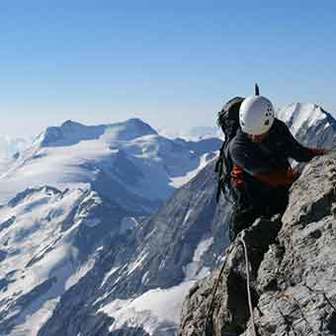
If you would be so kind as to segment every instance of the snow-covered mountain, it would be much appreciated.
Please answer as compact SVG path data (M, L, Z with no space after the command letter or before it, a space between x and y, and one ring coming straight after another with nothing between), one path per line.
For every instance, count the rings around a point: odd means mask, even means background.
M45 321L49 318L61 295L94 266L94 256L99 253L99 249L104 243L123 232L122 220L126 214L117 204L102 198L92 190L82 190L78 189L61 191L53 187L32 188L20 193L5 206L0 207L0 261L0 335L34 335Z
M139 119L131 119L126 122L108 125L92 126L86 126L69 120L58 127L50 127L35 140L33 146L27 149L7 172L0 177L0 203L8 200L18 192L35 185L51 185L62 189L68 187L85 187L89 185L111 199L117 200L125 207L136 207L140 213L148 213L157 208L160 203L172 194L175 189L188 181L213 156L220 146L220 139L212 139L196 142L187 142L180 139L176 141L160 136L154 129Z
M60 298L86 274L91 270L102 254L115 249L120 253L119 262L128 262L139 244L137 236L141 230L143 217L153 213L172 193L179 186L187 182L213 157L222 143L216 138L197 142L166 139L145 123L138 119L132 119L123 123L95 126L86 126L69 120L59 127L51 127L36 138L32 146L22 153L7 172L0 179L3 201L0 212L0 335L36 335L43 323L50 317Z
M143 123L136 119L125 123L90 127L69 122L40 136L35 143L0 181L6 187L25 179L26 184L34 180L45 181L56 187L32 188L11 199L9 203L0 207L0 248L6 268L1 269L0 282L4 284L0 292L0 329L6 335L82 335L138 335L175 335L182 303L190 287L220 264L225 249L228 244L227 229L231 205L222 198L219 204L215 203L216 179L213 160L201 170L197 169L214 155L209 153L215 146L211 139L198 142L189 142L182 139L168 140L146 126L130 128L128 123ZM324 110L306 125L304 143L311 143L316 132L321 129L331 134L318 144L324 147L332 147L336 142L336 129L332 119L324 118ZM307 119L316 111L312 108L309 114L301 105L291 125L297 124L303 113ZM165 187L154 186L157 175L165 177ZM154 211L162 201L162 207L149 218L142 218ZM170 189L161 200L164 188ZM22 276L26 277L28 286L24 286ZM177 185L184 185L174 192ZM17 261L22 253L22 262Z
M293 135L308 146L330 148L335 144L335 138L336 122L332 115L316 104L308 104L297 103L289 105L289 106L278 111L278 117L286 123L290 128Z
M73 334L92 335L95 331L100 335L107 335L111 333L119 335L174 335L183 298L196 280L205 276L215 261L209 259L208 254L220 253L222 239L227 240L223 220L222 207L217 208L214 197L216 186L212 163L189 183L181 188L154 216L138 225L124 238L122 246L107 246L101 256L97 258L93 269L81 279L80 286L76 285L63 296L52 317L41 331L39 335L69 335Z

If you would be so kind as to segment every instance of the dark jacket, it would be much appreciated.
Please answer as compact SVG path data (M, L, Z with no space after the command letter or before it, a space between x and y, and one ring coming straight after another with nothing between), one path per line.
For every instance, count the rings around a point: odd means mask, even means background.
M229 156L232 161L233 165L231 176L231 184L235 190L236 200L243 207L252 207L263 214L265 207L270 206L280 207L279 211L284 210L289 187L295 179L295 175L291 169L289 161L290 158L300 162L307 162L315 156L314 150L304 147L293 137L285 123L276 118L271 129L262 143L255 143L250 140L247 135L239 129L236 135L231 141L228 148ZM276 213L278 209L274 209L270 211Z

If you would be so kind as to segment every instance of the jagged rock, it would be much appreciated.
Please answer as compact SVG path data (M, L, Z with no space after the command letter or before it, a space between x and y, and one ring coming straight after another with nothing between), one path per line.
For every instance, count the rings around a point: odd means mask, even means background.
M336 335L336 244L335 240L336 232L335 220L336 212L336 154L315 159L305 169L301 177L292 188L288 208L281 220L282 226L278 233L279 219L273 219L270 223L266 220L258 220L250 229L246 230L245 237L250 264L250 285L256 334L260 336L281 335ZM226 264L218 286L211 322L208 326L207 333L203 334L207 314L211 300L213 285L218 276L218 270L209 277L196 285L185 301L181 319L180 336L203 335L239 335L250 336L254 335L247 301L245 260L239 238L240 234L226 252Z
M183 308L182 315L186 317L182 321L182 329L188 329L187 333L183 333L183 335L201 335L206 330L206 335L228 335L228 333L236 334L244 331L247 322L249 318L249 312L247 302L247 294L244 249L242 239L249 248L250 274L253 279L256 279L258 269L264 254L268 248L269 244L274 240L281 226L280 217L276 217L271 220L262 218L257 220L250 228L245 230L238 235L236 239L226 251L223 267L221 273L217 271L212 278L198 284L194 288L189 294L189 296ZM258 296L255 283L251 283L252 300L256 304L258 300ZM214 294L215 283L219 278L218 289ZM212 317L218 316L217 323ZM211 309L212 304L213 299L213 309ZM196 324L192 323L196 320Z

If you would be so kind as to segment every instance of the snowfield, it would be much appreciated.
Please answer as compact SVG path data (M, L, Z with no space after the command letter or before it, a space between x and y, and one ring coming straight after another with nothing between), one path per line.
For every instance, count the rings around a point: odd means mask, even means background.
M162 289L158 288L149 291L140 296L135 299L125 300L115 300L99 310L114 318L115 322L110 326L109 330L112 332L123 328L124 327L137 327L141 326L149 335L169 335L175 330L178 323L180 314L182 307L183 300L194 283L194 281L188 281L180 284L180 285L167 289Z
M25 335L35 335L36 332L51 314L53 309L61 296L70 283L74 284L86 273L78 269L79 263L77 259L78 250L72 243L79 222L74 221L74 225L65 230L60 223L65 223L84 194L78 190L64 194L53 188L44 187L39 189L31 189L20 195L6 206L0 209L0 234L1 250L3 257L0 266L0 302L8 302L0 307L0 314L4 320L11 318L7 310L11 305L16 306L22 297L21 309L12 315L16 325L13 334L25 331ZM76 274L76 279L69 277Z

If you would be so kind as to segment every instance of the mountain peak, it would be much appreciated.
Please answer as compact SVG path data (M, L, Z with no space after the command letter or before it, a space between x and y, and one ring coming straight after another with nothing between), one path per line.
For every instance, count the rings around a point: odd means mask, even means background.
M131 139L147 135L156 135L158 134L151 126L140 119L138 118L132 118L117 124L113 124L108 127L113 128L115 127L120 130L118 132L118 137L119 137L123 138L119 140L131 140Z
M67 146L76 144L83 140L89 140L98 139L105 131L106 126L88 126L69 120L56 127L49 127L39 136L37 140L38 144L42 147Z
M135 138L147 135L157 135L157 132L148 124L138 118L133 118L125 121L111 124L95 125L85 125L72 120L67 120L59 126L48 127L37 139L38 144L43 147L66 146L74 145L84 140L96 140L106 133L108 137L114 140L131 140Z
M81 127L88 127L78 122L73 121L69 119L62 123L60 127L62 128L66 128Z
M127 123L129 123L137 125L147 125L147 126L149 125L142 120L143 119L138 118L134 117L136 118L131 118L125 121Z
M294 135L301 130L307 129L313 125L322 124L335 126L336 122L334 118L317 104L305 103L298 102L290 105L278 111L278 117L286 123L290 128L294 134Z

